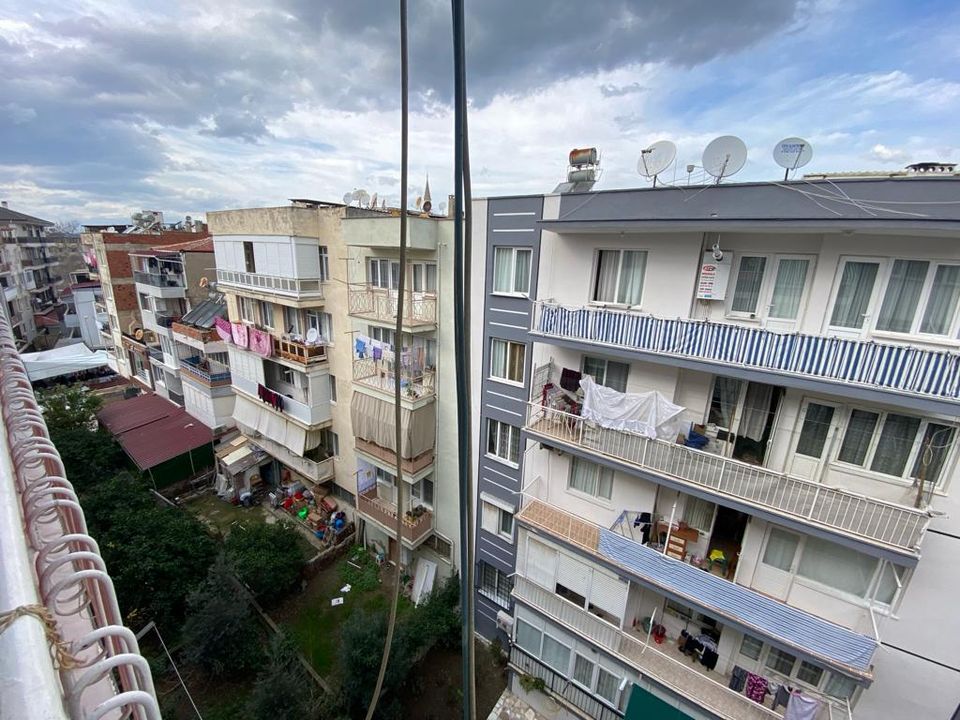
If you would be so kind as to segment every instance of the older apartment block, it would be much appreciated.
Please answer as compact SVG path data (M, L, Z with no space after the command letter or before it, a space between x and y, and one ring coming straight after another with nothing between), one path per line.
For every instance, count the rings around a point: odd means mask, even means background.
M787 701L819 718L951 718L960 701L955 644L960 625L953 609L958 583L957 412L960 405L960 248L960 176L841 177L788 183L752 183L495 198L475 203L474 294L474 390L477 486L477 628L508 643L515 692L524 676L538 678L563 716L600 718L636 717L781 718ZM543 706L543 695L529 693L530 703Z

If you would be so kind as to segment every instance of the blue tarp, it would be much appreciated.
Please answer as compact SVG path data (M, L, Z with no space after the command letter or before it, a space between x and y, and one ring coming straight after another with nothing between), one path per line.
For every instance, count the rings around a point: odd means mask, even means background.
M637 580L655 589L670 594L720 620L726 620L753 635L763 636L786 649L832 665L836 669L851 675L850 669L868 675L870 663L876 644L873 639L822 619L685 563L677 561L610 530L600 529L598 552L619 566L635 573Z

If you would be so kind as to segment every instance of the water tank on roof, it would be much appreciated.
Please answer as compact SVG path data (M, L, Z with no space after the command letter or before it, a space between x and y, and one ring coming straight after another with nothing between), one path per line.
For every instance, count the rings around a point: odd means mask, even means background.
M595 165L599 163L599 157L597 148L578 148L571 150L569 156L569 164L572 166Z

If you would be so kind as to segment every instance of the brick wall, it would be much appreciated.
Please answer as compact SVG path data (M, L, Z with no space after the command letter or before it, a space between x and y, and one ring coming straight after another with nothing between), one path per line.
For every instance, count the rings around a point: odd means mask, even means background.
M117 283L114 281L112 287L115 303L118 311L124 311L133 310L139 312L139 308L136 295L136 286L132 282L126 283Z

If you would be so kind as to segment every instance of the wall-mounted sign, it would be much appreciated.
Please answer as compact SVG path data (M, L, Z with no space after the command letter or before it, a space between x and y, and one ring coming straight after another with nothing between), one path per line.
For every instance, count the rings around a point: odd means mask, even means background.
M696 298L703 300L725 300L730 271L731 258L728 253L720 262L715 259L712 251L704 252L698 280Z

